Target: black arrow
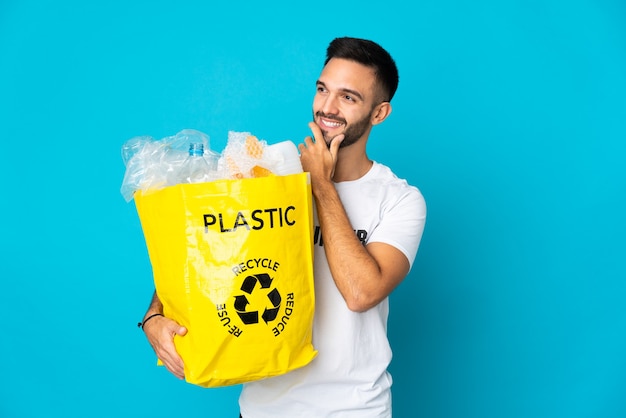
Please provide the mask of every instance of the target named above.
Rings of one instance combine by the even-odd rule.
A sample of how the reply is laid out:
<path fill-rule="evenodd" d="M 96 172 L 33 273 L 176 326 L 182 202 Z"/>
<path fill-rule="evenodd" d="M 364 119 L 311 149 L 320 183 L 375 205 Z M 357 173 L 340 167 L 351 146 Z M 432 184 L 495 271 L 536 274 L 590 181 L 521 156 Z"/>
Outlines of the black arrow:
<path fill-rule="evenodd" d="M 271 286 L 273 279 L 268 275 L 270 274 L 262 273 L 256 276 L 258 280 L 261 285 L 261 288 L 268 288 Z"/>
<path fill-rule="evenodd" d="M 269 299 L 272 303 L 274 307 L 278 307 L 281 303 L 282 299 L 280 294 L 276 288 L 275 288 L 270 292 L 268 293 L 268 297 Z"/>
<path fill-rule="evenodd" d="M 278 306 L 277 308 L 266 308 L 263 313 L 262 317 L 266 324 L 271 321 L 275 320 L 277 316 L 279 310 Z"/>
<path fill-rule="evenodd" d="M 244 312 L 246 311 L 246 307 L 249 303 L 249 302 L 245 296 L 246 295 L 238 295 L 240 296 L 235 296 L 235 299 L 234 306 L 237 311 Z"/>
<path fill-rule="evenodd" d="M 279 311 L 280 304 L 282 299 L 279 292 L 276 288 L 271 291 L 267 295 L 274 308 L 266 308 L 263 313 L 262 317 L 266 323 L 275 320 Z"/>
<path fill-rule="evenodd" d="M 251 294 L 254 289 L 257 279 L 255 276 L 247 276 L 244 280 L 241 287 L 241 290 L 249 294 Z"/>
<path fill-rule="evenodd" d="M 237 313 L 244 324 L 248 325 L 250 324 L 254 324 L 259 322 L 258 318 L 258 314 L 257 310 L 252 312 L 237 312 Z"/>

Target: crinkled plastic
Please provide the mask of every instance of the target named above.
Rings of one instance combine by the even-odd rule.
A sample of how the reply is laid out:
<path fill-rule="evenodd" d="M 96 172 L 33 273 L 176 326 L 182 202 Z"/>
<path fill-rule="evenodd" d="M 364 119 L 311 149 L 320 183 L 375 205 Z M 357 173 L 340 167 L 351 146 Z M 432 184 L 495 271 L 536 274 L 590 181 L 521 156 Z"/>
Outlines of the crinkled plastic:
<path fill-rule="evenodd" d="M 303 172 L 296 146 L 290 141 L 283 141 L 269 146 L 265 140 L 259 140 L 249 132 L 229 131 L 227 145 L 221 154 L 211 150 L 208 136 L 200 131 L 185 129 L 173 136 L 157 140 L 149 136 L 140 136 L 129 139 L 122 147 L 122 157 L 127 169 L 120 191 L 127 202 L 133 199 L 134 193 L 139 190 L 145 193 L 151 192 L 182 183 L 180 172 L 187 158 L 190 144 L 199 142 L 204 145 L 205 157 L 216 169 L 211 178 L 216 179 L 233 179 L 256 178 L 272 175 L 287 175 Z"/>
<path fill-rule="evenodd" d="M 126 166 L 126 170 L 121 189 L 121 193 L 127 202 L 133 199 L 134 194 L 138 189 L 147 192 L 157 190 L 180 183 L 176 175 L 188 155 L 189 144 L 193 142 L 203 142 L 206 158 L 218 160 L 219 154 L 211 150 L 209 137 L 202 132 L 186 128 L 175 135 L 158 140 L 148 136 L 140 136 L 132 138 L 125 143 L 122 148 L 122 158 Z"/>
<path fill-rule="evenodd" d="M 235 179 L 264 177 L 271 174 L 278 175 L 288 175 L 303 172 L 297 148 L 293 142 L 288 140 L 270 145 L 264 140 L 259 140 L 249 132 L 239 132 L 229 131 L 228 142 L 219 160 L 218 169 L 221 179 Z"/>

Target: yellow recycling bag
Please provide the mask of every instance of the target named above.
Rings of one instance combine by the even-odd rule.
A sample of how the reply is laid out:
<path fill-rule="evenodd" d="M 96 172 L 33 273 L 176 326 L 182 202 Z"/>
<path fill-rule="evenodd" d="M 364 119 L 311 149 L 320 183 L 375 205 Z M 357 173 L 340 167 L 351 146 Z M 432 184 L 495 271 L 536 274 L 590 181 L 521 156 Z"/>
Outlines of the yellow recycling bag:
<path fill-rule="evenodd" d="M 148 193 L 137 191 L 135 200 L 152 266 L 156 291 L 164 307 L 164 314 L 189 329 L 187 334 L 174 340 L 176 348 L 184 362 L 186 382 L 205 387 L 232 385 L 279 375 L 308 364 L 317 353 L 311 344 L 314 309 L 312 226 L 312 202 L 309 173 L 218 181 L 195 184 L 181 184 Z"/>

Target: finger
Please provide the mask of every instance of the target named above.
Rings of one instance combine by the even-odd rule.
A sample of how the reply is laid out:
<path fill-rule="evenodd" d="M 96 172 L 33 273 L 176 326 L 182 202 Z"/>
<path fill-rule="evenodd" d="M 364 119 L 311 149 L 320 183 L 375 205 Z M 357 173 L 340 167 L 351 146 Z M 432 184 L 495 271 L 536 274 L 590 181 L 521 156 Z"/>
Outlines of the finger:
<path fill-rule="evenodd" d="M 330 145 L 330 151 L 333 156 L 336 156 L 338 152 L 339 148 L 345 137 L 345 135 L 341 134 L 333 138 Z"/>
<path fill-rule="evenodd" d="M 185 378 L 184 371 L 184 364 L 180 361 L 176 361 L 176 359 L 162 359 L 163 364 L 169 372 L 181 380 Z"/>
<path fill-rule="evenodd" d="M 309 136 L 308 136 L 304 138 L 304 142 L 299 144 L 298 147 L 299 152 L 301 158 L 308 150 L 308 149 L 314 145 L 314 143 L 313 139 Z"/>
<path fill-rule="evenodd" d="M 310 121 L 312 122 L 309 122 L 309 126 L 312 132 L 316 142 L 322 140 L 323 140 L 323 134 L 321 129 L 314 121 Z"/>
<path fill-rule="evenodd" d="M 179 379 L 184 379 L 184 363 L 177 351 L 174 342 L 176 335 L 181 336 L 181 337 L 187 334 L 187 328 L 178 324 L 171 320 L 167 325 L 165 330 L 164 330 L 167 336 L 163 336 L 164 339 L 163 344 L 160 348 L 159 353 L 161 359 L 166 368 Z"/>
<path fill-rule="evenodd" d="M 180 361 L 175 361 L 171 363 L 170 372 L 179 379 L 183 380 L 185 378 L 184 367 L 184 363 L 183 365 L 182 360 Z"/>
<path fill-rule="evenodd" d="M 184 363 L 182 359 L 178 354 L 174 345 L 173 341 L 172 341 L 161 349 L 161 359 L 163 363 L 170 372 L 180 379 L 184 379 Z"/>

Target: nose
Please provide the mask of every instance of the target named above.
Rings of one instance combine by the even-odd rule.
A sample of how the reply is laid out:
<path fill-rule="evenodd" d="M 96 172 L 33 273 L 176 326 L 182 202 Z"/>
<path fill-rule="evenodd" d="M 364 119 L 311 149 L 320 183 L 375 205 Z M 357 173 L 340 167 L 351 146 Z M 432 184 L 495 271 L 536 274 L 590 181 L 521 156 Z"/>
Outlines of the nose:
<path fill-rule="evenodd" d="M 330 114 L 334 115 L 338 114 L 338 110 L 337 101 L 336 97 L 333 95 L 328 95 L 323 98 L 323 102 L 321 107 L 320 109 L 323 113 L 328 115 Z"/>

